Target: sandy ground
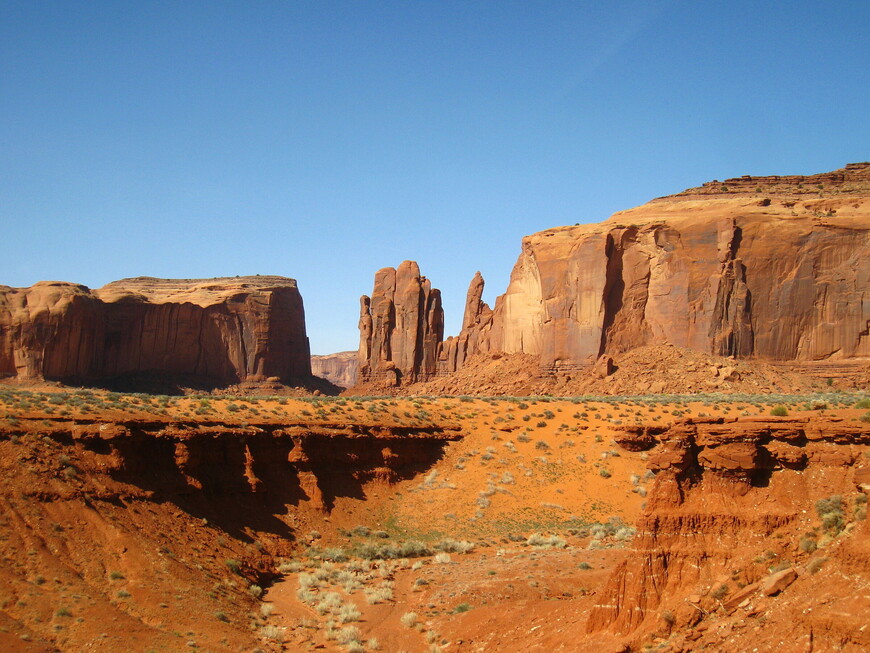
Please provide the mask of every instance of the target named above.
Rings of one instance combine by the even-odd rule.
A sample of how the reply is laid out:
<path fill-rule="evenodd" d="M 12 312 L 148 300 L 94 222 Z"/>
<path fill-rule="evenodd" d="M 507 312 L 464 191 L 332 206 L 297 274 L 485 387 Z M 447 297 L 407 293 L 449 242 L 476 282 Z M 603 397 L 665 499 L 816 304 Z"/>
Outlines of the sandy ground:
<path fill-rule="evenodd" d="M 1 580 L 0 641 L 4 650 L 227 651 L 277 650 L 492 651 L 569 651 L 577 649 L 588 611 L 611 570 L 631 548 L 632 525 L 642 507 L 651 478 L 642 453 L 624 451 L 612 441 L 621 424 L 667 424 L 688 415 L 752 416 L 769 414 L 774 405 L 784 404 L 789 414 L 827 414 L 852 420 L 868 411 L 851 407 L 855 396 L 777 397 L 646 397 L 593 399 L 523 398 L 237 398 L 128 395 L 47 386 L 25 389 L 0 387 L 0 419 L 8 424 L 22 419 L 118 421 L 128 419 L 236 424 L 442 425 L 460 428 L 464 437 L 447 445 L 441 459 L 418 477 L 391 485 L 372 480 L 359 498 L 339 498 L 329 515 L 301 504 L 290 511 L 298 543 L 273 556 L 281 574 L 260 598 L 246 595 L 244 581 L 224 570 L 224 560 L 252 554 L 252 532 L 228 533 L 172 506 L 135 502 L 97 510 L 83 508 L 85 498 L 71 495 L 67 502 L 31 500 L 22 508 L 21 491 L 55 468 L 39 462 L 47 450 L 36 436 L 27 444 L 33 464 L 26 473 L 17 469 L 23 445 L 0 441 L 0 457 L 4 462 L 2 549 L 8 567 Z M 390 560 L 364 560 L 362 550 L 417 541 L 418 549 Z M 63 642 L 111 640 L 112 644 L 65 649 Z M 586 639 L 587 650 L 605 650 L 612 642 Z M 133 593 L 136 607 L 127 607 L 117 593 Z M 167 528 L 172 547 L 159 543 L 158 532 Z M 37 634 L 28 641 L 20 638 L 25 631 Z M 97 534 L 104 542 L 83 542 Z"/>

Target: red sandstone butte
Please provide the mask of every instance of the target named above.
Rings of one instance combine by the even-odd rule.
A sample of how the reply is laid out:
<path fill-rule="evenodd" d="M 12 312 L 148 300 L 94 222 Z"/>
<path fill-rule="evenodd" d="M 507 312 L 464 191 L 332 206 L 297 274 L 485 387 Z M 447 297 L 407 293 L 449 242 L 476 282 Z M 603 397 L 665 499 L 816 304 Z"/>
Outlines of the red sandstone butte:
<path fill-rule="evenodd" d="M 40 282 L 28 288 L 0 287 L 0 375 L 27 380 L 57 380 L 67 382 L 97 382 L 150 374 L 199 382 L 217 386 L 276 377 L 286 381 L 310 377 L 309 345 L 305 329 L 303 301 L 294 279 L 270 276 L 175 280 L 144 277 L 115 281 L 95 291 L 79 284 L 60 282 Z"/>

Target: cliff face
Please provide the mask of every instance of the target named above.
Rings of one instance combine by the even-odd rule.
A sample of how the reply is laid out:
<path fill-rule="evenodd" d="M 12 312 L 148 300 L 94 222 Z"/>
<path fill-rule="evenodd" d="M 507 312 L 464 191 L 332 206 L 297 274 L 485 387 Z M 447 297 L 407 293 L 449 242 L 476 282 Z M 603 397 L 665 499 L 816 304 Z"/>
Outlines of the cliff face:
<path fill-rule="evenodd" d="M 345 388 L 353 386 L 356 382 L 359 364 L 357 350 L 325 355 L 311 355 L 311 367 L 313 375 L 323 378 L 336 385 Z"/>
<path fill-rule="evenodd" d="M 660 218 L 628 212 L 600 225 L 558 229 L 527 237 L 506 294 L 497 302 L 494 321 L 501 325 L 501 341 L 492 344 L 503 351 L 537 355 L 544 367 L 591 363 L 603 354 L 618 354 L 640 346 L 663 343 L 718 355 L 788 361 L 807 361 L 870 356 L 870 307 L 864 299 L 870 291 L 870 267 L 860 262 L 870 260 L 870 219 L 779 215 L 754 202 L 722 200 L 728 206 L 712 206 L 694 216 L 689 207 L 669 207 L 673 213 Z"/>
<path fill-rule="evenodd" d="M 618 355 L 644 346 L 665 344 L 715 355 L 804 363 L 870 359 L 870 163 L 852 164 L 839 171 L 806 177 L 745 177 L 708 184 L 619 213 L 600 224 L 554 228 L 525 238 L 507 290 L 491 310 L 480 299 L 484 283 L 478 272 L 469 289 L 461 334 L 440 344 L 434 329 L 421 338 L 424 310 L 416 309 L 412 320 L 392 319 L 395 274 L 389 269 L 378 272 L 370 311 L 364 297 L 360 365 L 377 371 L 394 358 L 404 382 L 457 371 L 471 355 L 496 352 L 534 355 L 543 369 L 560 370 L 589 367 L 603 355 Z M 391 340 L 401 340 L 401 347 L 391 360 L 384 347 L 389 338 L 376 332 L 387 325 Z M 422 291 L 415 285 L 405 301 L 419 307 Z M 434 369 L 428 362 L 437 355 Z"/>
<path fill-rule="evenodd" d="M 372 296 L 361 297 L 359 368 L 359 381 L 390 385 L 397 385 L 424 380 L 435 374 L 437 350 L 443 338 L 443 312 L 439 290 L 432 288 L 430 281 L 421 275 L 416 262 L 405 261 L 397 268 L 383 268 L 376 273 Z"/>
<path fill-rule="evenodd" d="M 633 451 L 650 449 L 648 467 L 657 474 L 627 560 L 616 568 L 591 613 L 587 626 L 590 632 L 605 631 L 623 634 L 632 645 L 679 630 L 682 637 L 699 642 L 685 645 L 695 651 L 705 647 L 726 651 L 748 650 L 749 643 L 765 651 L 787 632 L 793 640 L 806 639 L 800 650 L 812 650 L 813 632 L 843 644 L 841 650 L 867 650 L 870 639 L 858 626 L 870 603 L 853 604 L 870 574 L 864 506 L 870 473 L 865 456 L 870 448 L 870 426 L 858 420 L 815 418 L 686 420 L 671 427 L 627 427 L 617 443 Z M 765 635 L 746 627 L 747 615 L 766 618 Z M 772 598 L 794 581 L 795 586 L 781 596 Z M 825 510 L 835 510 L 837 518 L 824 517 Z M 821 563 L 827 564 L 826 573 L 816 574 Z M 713 634 L 725 641 L 706 641 Z M 833 508 L 818 508 L 826 500 Z"/>
<path fill-rule="evenodd" d="M 48 379 L 73 382 L 96 382 L 152 374 L 216 386 L 276 377 L 282 380 L 303 379 L 311 375 L 302 299 L 294 280 L 278 277 L 240 277 L 203 280 L 168 280 L 145 278 L 121 280 L 94 291 L 78 284 L 44 281 L 25 289 L 0 287 L 0 375 L 29 379 Z"/>

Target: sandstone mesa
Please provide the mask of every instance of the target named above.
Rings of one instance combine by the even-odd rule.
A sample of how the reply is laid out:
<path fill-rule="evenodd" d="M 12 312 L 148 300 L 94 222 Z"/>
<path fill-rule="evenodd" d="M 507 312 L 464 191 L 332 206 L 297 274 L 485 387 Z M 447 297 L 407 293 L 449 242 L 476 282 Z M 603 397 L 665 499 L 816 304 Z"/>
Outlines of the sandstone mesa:
<path fill-rule="evenodd" d="M 294 279 L 259 276 L 188 280 L 173 280 L 144 277 L 116 281 L 94 291 L 77 284 L 61 282 L 40 282 L 29 288 L 0 287 L 0 375 L 26 380 L 43 379 L 74 383 L 97 383 L 144 375 L 149 375 L 212 386 L 220 386 L 275 377 L 286 382 L 308 379 L 311 375 L 303 303 Z"/>

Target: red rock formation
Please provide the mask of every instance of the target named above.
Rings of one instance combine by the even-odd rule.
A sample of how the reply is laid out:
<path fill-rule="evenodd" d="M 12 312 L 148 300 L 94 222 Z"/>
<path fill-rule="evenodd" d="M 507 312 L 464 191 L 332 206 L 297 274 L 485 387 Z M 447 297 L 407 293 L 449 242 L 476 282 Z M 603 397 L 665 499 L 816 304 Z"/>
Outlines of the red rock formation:
<path fill-rule="evenodd" d="M 849 165 L 840 171 L 807 177 L 749 177 L 708 184 L 616 214 L 604 223 L 555 228 L 525 238 L 507 290 L 490 310 L 480 299 L 484 280 L 477 274 L 469 289 L 462 332 L 438 348 L 438 372 L 445 375 L 460 369 L 471 356 L 491 352 L 533 355 L 547 371 L 568 371 L 593 365 L 602 355 L 614 356 L 652 345 L 668 345 L 714 355 L 809 364 L 870 360 L 870 240 L 870 163 Z M 432 357 L 431 345 L 423 346 L 415 320 L 393 320 L 381 298 L 393 292 L 392 270 L 379 271 L 370 313 L 364 297 L 360 362 L 375 374 L 393 374 L 389 360 L 399 369 L 416 369 L 410 361 L 398 362 L 418 344 L 417 356 Z M 387 356 L 385 335 L 376 333 L 388 325 L 391 337 L 402 341 L 400 353 Z M 403 376 L 403 382 L 431 377 L 431 366 L 426 373 Z M 369 315 L 375 320 L 375 332 L 369 336 Z"/>
<path fill-rule="evenodd" d="M 389 386 L 406 384 L 428 379 L 436 373 L 436 357 L 438 348 L 443 338 L 443 312 L 439 290 L 431 288 L 429 280 L 421 276 L 418 265 L 411 261 L 405 261 L 397 268 L 383 268 L 376 273 L 374 288 L 371 298 L 364 295 L 361 299 L 359 366 L 359 381 L 367 383 L 372 382 Z"/>
<path fill-rule="evenodd" d="M 216 386 L 275 377 L 286 381 L 310 378 L 310 363 L 302 300 L 294 280 L 280 277 L 245 277 L 198 280 L 165 280 L 142 277 L 114 282 L 94 292 L 76 283 L 42 282 L 24 290 L 0 286 L 0 375 L 29 379 L 49 379 L 73 382 L 98 382 L 145 375 L 154 375 Z"/>
<path fill-rule="evenodd" d="M 808 361 L 870 357 L 870 311 L 861 298 L 870 288 L 870 267 L 859 262 L 870 260 L 870 221 L 866 211 L 862 217 L 818 218 L 813 215 L 784 215 L 744 201 L 710 200 L 698 207 L 696 201 L 674 201 L 665 208 L 654 203 L 616 216 L 603 224 L 555 229 L 526 237 L 507 292 L 497 304 L 494 319 L 503 338 L 492 347 L 539 356 L 544 368 L 588 364 L 604 353 L 617 354 L 648 344 L 667 344 L 719 355 L 789 361 Z"/>
<path fill-rule="evenodd" d="M 586 624 L 590 632 L 605 630 L 625 635 L 633 645 L 672 627 L 690 629 L 703 619 L 718 619 L 756 595 L 772 595 L 785 590 L 796 581 L 795 564 L 808 576 L 801 563 L 809 561 L 809 555 L 796 545 L 804 533 L 819 533 L 821 523 L 813 507 L 817 500 L 834 494 L 848 499 L 866 472 L 862 454 L 870 443 L 870 426 L 856 421 L 820 418 L 686 420 L 667 429 L 660 427 L 626 427 L 617 442 L 634 451 L 658 443 L 649 453 L 649 468 L 657 473 L 629 558 L 614 571 Z M 851 600 L 870 573 L 870 566 L 855 563 L 865 558 L 867 552 L 855 553 L 865 540 L 866 523 L 855 517 L 855 522 L 827 544 L 826 555 L 851 569 L 849 584 L 836 580 L 826 588 L 821 578 L 806 583 L 815 587 L 798 608 L 787 602 L 765 610 L 797 632 L 812 634 L 815 613 L 805 607 Z M 857 632 L 841 641 L 855 646 L 854 651 L 870 645 L 870 636 Z M 783 573 L 769 575 L 774 559 L 788 562 Z M 850 632 L 850 625 L 837 616 L 830 628 Z M 742 650 L 739 645 L 717 646 L 717 650 Z M 661 614 L 670 613 L 664 624 Z M 749 639 L 759 635 L 748 631 Z"/>
<path fill-rule="evenodd" d="M 469 355 L 481 353 L 487 353 L 490 349 L 490 334 L 492 327 L 493 312 L 487 304 L 482 301 L 482 295 L 485 281 L 478 270 L 470 284 L 467 294 L 461 332 L 457 337 L 450 337 L 442 344 L 439 350 L 438 369 L 440 373 L 449 373 L 454 372 L 461 368 Z"/>
<path fill-rule="evenodd" d="M 359 362 L 357 350 L 325 355 L 311 355 L 311 362 L 312 374 L 325 379 L 342 388 L 349 388 L 356 383 Z"/>

